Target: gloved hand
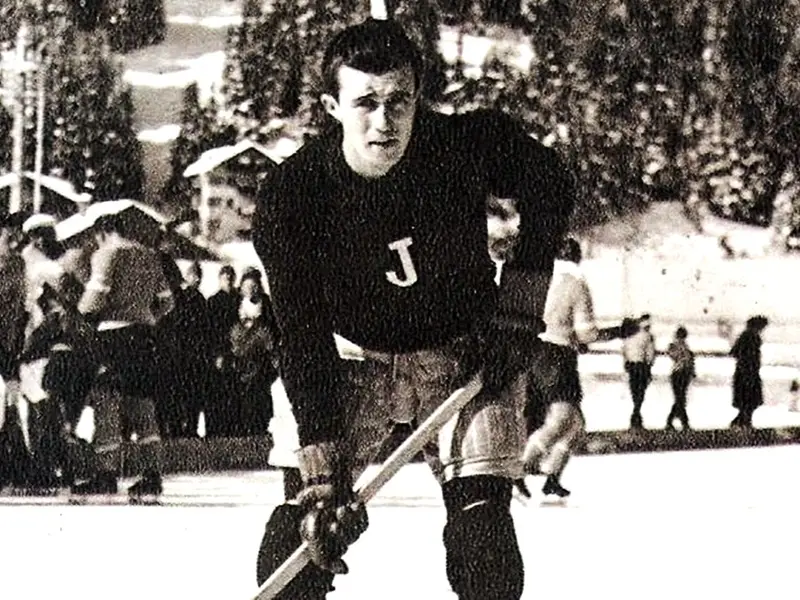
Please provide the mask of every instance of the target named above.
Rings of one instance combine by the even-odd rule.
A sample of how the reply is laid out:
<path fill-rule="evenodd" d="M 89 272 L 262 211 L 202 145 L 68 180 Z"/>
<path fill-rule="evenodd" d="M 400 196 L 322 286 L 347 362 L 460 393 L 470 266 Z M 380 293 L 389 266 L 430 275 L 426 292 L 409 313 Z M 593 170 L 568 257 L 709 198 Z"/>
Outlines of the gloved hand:
<path fill-rule="evenodd" d="M 342 557 L 350 545 L 355 542 L 368 527 L 368 519 L 365 505 L 357 499 L 353 493 L 350 472 L 335 445 L 329 442 L 303 447 L 298 454 L 304 487 L 295 500 L 308 510 L 300 525 L 301 538 L 307 543 L 312 561 L 321 568 L 336 574 L 348 573 L 348 568 Z"/>

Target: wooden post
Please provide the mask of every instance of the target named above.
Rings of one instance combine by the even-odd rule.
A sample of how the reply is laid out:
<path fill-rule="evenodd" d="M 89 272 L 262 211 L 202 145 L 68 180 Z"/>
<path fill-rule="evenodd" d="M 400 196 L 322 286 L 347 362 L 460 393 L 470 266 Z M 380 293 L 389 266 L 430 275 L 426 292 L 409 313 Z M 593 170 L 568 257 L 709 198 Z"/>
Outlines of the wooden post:
<path fill-rule="evenodd" d="M 40 60 L 37 75 L 37 111 L 36 134 L 35 159 L 35 165 L 34 169 L 35 173 L 33 199 L 33 212 L 37 213 L 41 212 L 42 202 L 41 178 L 43 169 L 44 135 L 45 114 L 46 106 L 46 72 L 44 68 L 44 63 Z"/>
<path fill-rule="evenodd" d="M 23 18 L 20 24 L 16 40 L 16 56 L 13 70 L 14 76 L 14 94 L 12 136 L 12 172 L 16 177 L 11 187 L 10 192 L 9 212 L 14 213 L 22 210 L 22 190 L 24 147 L 24 85 L 26 58 L 26 49 L 29 26 Z"/>

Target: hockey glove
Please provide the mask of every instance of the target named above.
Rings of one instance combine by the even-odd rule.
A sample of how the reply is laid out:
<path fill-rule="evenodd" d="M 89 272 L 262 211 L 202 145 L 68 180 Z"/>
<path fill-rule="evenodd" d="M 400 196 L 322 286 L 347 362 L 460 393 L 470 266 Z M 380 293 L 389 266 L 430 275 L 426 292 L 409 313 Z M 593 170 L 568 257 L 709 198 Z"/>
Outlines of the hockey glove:
<path fill-rule="evenodd" d="M 324 570 L 337 574 L 348 573 L 348 568 L 342 557 L 350 545 L 354 543 L 367 528 L 368 518 L 364 504 L 357 499 L 352 491 L 351 476 L 334 444 L 330 443 L 302 447 L 298 455 L 304 487 L 295 500 L 308 511 L 300 524 L 301 538 L 307 543 L 312 562 Z"/>

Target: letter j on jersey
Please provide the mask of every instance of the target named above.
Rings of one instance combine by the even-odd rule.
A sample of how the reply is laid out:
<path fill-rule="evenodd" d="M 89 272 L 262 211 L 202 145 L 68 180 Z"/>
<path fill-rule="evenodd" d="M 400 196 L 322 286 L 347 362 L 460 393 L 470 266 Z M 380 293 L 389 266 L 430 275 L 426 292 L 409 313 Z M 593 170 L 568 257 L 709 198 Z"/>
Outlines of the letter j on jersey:
<path fill-rule="evenodd" d="M 391 251 L 396 251 L 399 255 L 403 272 L 402 277 L 398 275 L 396 271 L 390 271 L 386 272 L 386 276 L 389 282 L 400 287 L 409 287 L 413 285 L 418 281 L 418 276 L 409 249 L 412 244 L 412 237 L 408 237 L 392 242 L 388 246 Z"/>

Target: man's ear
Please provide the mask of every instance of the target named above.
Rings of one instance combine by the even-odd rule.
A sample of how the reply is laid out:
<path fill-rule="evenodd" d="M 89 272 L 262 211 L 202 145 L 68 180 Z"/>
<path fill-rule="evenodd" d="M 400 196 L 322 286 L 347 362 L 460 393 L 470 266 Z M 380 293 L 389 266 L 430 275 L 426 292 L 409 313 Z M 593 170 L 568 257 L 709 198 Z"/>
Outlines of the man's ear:
<path fill-rule="evenodd" d="M 337 100 L 332 95 L 328 94 L 321 94 L 320 100 L 326 112 L 331 116 L 337 120 L 340 120 L 339 115 L 339 104 Z"/>

